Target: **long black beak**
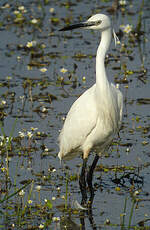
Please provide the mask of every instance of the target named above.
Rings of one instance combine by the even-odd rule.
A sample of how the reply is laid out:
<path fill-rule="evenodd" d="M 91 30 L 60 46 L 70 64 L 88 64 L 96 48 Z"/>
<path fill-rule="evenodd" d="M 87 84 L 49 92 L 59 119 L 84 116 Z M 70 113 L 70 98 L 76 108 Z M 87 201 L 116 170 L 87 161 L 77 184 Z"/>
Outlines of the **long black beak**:
<path fill-rule="evenodd" d="M 97 25 L 97 22 L 93 21 L 85 21 L 87 22 L 83 22 L 75 24 L 74 24 L 67 26 L 66 26 L 63 28 L 58 31 L 65 31 L 72 30 L 78 28 L 84 28 Z M 99 23 L 101 22 L 99 21 L 98 21 Z"/>

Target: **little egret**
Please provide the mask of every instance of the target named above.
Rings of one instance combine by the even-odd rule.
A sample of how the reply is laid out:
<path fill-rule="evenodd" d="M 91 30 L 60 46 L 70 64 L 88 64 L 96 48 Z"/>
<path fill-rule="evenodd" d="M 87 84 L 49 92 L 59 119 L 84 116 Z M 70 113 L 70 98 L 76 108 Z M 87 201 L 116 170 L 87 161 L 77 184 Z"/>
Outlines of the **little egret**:
<path fill-rule="evenodd" d="M 65 159 L 71 159 L 77 155 L 83 152 L 83 164 L 79 181 L 81 191 L 82 195 L 82 204 L 86 202 L 87 197 L 86 192 L 86 186 L 85 173 L 86 169 L 87 161 L 90 151 L 94 151 L 96 155 L 87 175 L 87 182 L 92 196 L 94 193 L 92 187 L 92 180 L 94 168 L 95 168 L 99 158 L 103 153 L 107 151 L 112 141 L 115 134 L 118 133 L 121 125 L 123 104 L 123 98 L 122 94 L 119 89 L 116 88 L 114 84 L 113 84 L 108 81 L 105 69 L 105 64 L 104 64 L 106 52 L 108 51 L 111 40 L 112 29 L 111 24 L 109 17 L 103 14 L 96 14 L 88 19 L 87 21 L 65 27 L 60 30 L 65 31 L 74 29 L 79 28 L 98 30 L 101 32 L 101 41 L 99 46 L 97 50 L 96 61 L 96 83 L 90 88 L 83 93 L 73 104 L 70 110 L 67 115 L 62 129 L 59 136 L 59 144 L 60 150 L 58 156 L 60 160 Z"/>

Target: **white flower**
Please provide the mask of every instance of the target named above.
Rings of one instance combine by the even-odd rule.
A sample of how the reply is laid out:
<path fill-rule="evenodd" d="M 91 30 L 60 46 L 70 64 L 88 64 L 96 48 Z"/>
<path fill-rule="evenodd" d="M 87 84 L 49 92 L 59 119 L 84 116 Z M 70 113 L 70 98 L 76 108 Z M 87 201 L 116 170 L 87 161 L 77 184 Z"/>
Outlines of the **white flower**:
<path fill-rule="evenodd" d="M 26 97 L 23 95 L 23 96 L 18 97 L 22 100 Z"/>
<path fill-rule="evenodd" d="M 116 87 L 118 90 L 119 88 L 119 84 L 117 82 Z"/>
<path fill-rule="evenodd" d="M 1 169 L 2 172 L 5 172 L 6 170 L 5 166 L 4 168 L 3 166 Z"/>
<path fill-rule="evenodd" d="M 48 152 L 49 151 L 47 147 L 43 150 L 46 152 Z"/>
<path fill-rule="evenodd" d="M 33 133 L 29 131 L 28 130 L 27 135 L 30 139 L 33 135 Z"/>
<path fill-rule="evenodd" d="M 27 42 L 26 47 L 31 48 L 31 47 L 35 47 L 37 43 L 35 40 L 33 41 Z"/>
<path fill-rule="evenodd" d="M 84 75 L 82 79 L 84 81 L 86 81 L 86 77 Z"/>
<path fill-rule="evenodd" d="M 52 172 L 56 172 L 56 171 L 55 167 L 52 171 Z"/>
<path fill-rule="evenodd" d="M 64 68 L 61 68 L 60 71 L 62 73 L 66 73 L 68 70 Z"/>
<path fill-rule="evenodd" d="M 19 5 L 18 10 L 23 11 L 25 10 L 25 7 L 24 6 L 20 6 Z"/>
<path fill-rule="evenodd" d="M 60 221 L 60 217 L 54 217 L 52 218 L 53 222 L 57 222 Z"/>
<path fill-rule="evenodd" d="M 54 8 L 50 8 L 49 11 L 50 13 L 54 13 Z"/>
<path fill-rule="evenodd" d="M 36 19 L 32 19 L 31 22 L 33 24 L 35 24 L 39 21 Z"/>
<path fill-rule="evenodd" d="M 33 201 L 32 200 L 28 200 L 28 204 L 32 204 Z"/>
<path fill-rule="evenodd" d="M 6 141 L 7 143 L 12 140 L 12 137 L 6 137 Z"/>
<path fill-rule="evenodd" d="M 137 190 L 136 190 L 133 195 L 135 196 L 139 195 L 139 191 Z"/>
<path fill-rule="evenodd" d="M 56 199 L 57 198 L 53 196 L 52 199 L 52 201 L 55 201 Z"/>
<path fill-rule="evenodd" d="M 25 193 L 23 189 L 19 192 L 19 196 L 23 196 Z"/>
<path fill-rule="evenodd" d="M 20 137 L 23 138 L 25 137 L 25 133 L 20 131 L 18 132 Z"/>
<path fill-rule="evenodd" d="M 43 223 L 42 225 L 41 223 L 39 226 L 39 229 L 43 229 L 44 227 Z"/>
<path fill-rule="evenodd" d="M 126 24 L 128 25 L 120 25 L 120 27 L 122 30 L 124 32 L 128 34 L 129 33 L 132 31 L 132 25 Z"/>
<path fill-rule="evenodd" d="M 2 105 L 5 105 L 6 103 L 5 99 L 4 101 L 3 99 L 1 102 Z"/>
<path fill-rule="evenodd" d="M 38 128 L 31 127 L 30 129 L 33 131 L 36 131 Z"/>
<path fill-rule="evenodd" d="M 120 0 L 119 3 L 121 6 L 125 6 L 126 4 L 126 0 Z"/>
<path fill-rule="evenodd" d="M 20 13 L 18 10 L 15 10 L 13 13 L 16 15 Z"/>
<path fill-rule="evenodd" d="M 45 72 L 47 71 L 47 68 L 43 67 L 45 68 L 41 68 L 40 71 L 44 73 Z"/>
<path fill-rule="evenodd" d="M 43 106 L 42 111 L 43 113 L 47 111 L 48 110 L 44 107 Z"/>
<path fill-rule="evenodd" d="M 57 187 L 57 191 L 60 191 L 61 190 L 60 187 Z"/>
<path fill-rule="evenodd" d="M 41 190 L 41 186 L 39 185 L 38 185 L 35 187 L 37 191 L 40 191 Z"/>

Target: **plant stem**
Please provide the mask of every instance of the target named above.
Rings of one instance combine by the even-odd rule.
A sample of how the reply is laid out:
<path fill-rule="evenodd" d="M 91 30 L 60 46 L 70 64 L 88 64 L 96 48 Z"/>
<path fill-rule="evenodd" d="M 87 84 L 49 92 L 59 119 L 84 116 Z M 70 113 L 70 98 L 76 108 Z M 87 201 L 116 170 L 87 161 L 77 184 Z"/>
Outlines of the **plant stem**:
<path fill-rule="evenodd" d="M 125 225 L 125 215 L 126 211 L 127 201 L 128 197 L 126 197 L 125 200 L 124 205 L 123 214 L 121 226 L 121 230 L 123 230 Z"/>
<path fill-rule="evenodd" d="M 66 188 L 65 201 L 65 210 L 67 210 L 67 206 L 68 196 L 68 185 L 69 181 L 68 174 L 68 170 L 66 173 Z"/>
<path fill-rule="evenodd" d="M 130 229 L 131 225 L 132 218 L 133 214 L 134 207 L 136 202 L 136 199 L 134 197 L 132 200 L 132 205 L 130 214 L 129 221 L 128 229 Z"/>

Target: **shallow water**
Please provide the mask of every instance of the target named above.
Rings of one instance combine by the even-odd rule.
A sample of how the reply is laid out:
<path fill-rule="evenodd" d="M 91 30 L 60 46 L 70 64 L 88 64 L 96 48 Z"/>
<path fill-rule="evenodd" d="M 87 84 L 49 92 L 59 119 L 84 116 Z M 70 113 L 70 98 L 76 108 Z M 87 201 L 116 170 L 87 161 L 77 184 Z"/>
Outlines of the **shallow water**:
<path fill-rule="evenodd" d="M 149 227 L 150 210 L 149 184 L 150 152 L 149 148 L 150 136 L 150 119 L 149 106 L 150 102 L 149 83 L 149 54 L 150 50 L 149 39 L 149 26 L 150 20 L 149 11 L 150 5 L 148 0 L 142 1 L 127 1 L 126 6 L 120 6 L 114 12 L 110 11 L 113 1 L 51 1 L 47 0 L 35 2 L 28 0 L 24 1 L 10 1 L 7 5 L 5 1 L 1 1 L 0 10 L 0 32 L 1 36 L 0 49 L 1 88 L 0 99 L 1 135 L 11 137 L 10 143 L 1 137 L 0 147 L 1 151 L 1 159 L 0 163 L 1 171 L 0 189 L 1 193 L 0 225 L 1 229 L 36 229 L 40 227 L 46 229 L 121 229 L 130 228 L 129 219 L 131 220 L 131 225 L 140 229 L 140 225 Z M 59 32 L 59 29 L 69 22 L 86 20 L 91 15 L 100 12 L 111 16 L 113 26 L 122 44 L 115 47 L 113 42 L 106 58 L 107 71 L 110 81 L 118 84 L 124 96 L 124 111 L 122 128 L 120 132 L 120 139 L 116 138 L 108 154 L 100 160 L 94 174 L 93 182 L 95 190 L 95 196 L 91 212 L 83 212 L 70 209 L 64 210 L 62 206 L 65 202 L 61 196 L 65 196 L 66 188 L 66 173 L 69 180 L 68 189 L 68 204 L 72 205 L 72 200 L 81 200 L 81 195 L 78 183 L 78 177 L 82 163 L 80 157 L 66 163 L 65 167 L 61 166 L 57 155 L 58 151 L 57 138 L 65 117 L 71 105 L 79 95 L 95 83 L 95 56 L 100 36 L 98 32 L 85 31 Z M 132 31 L 128 33 L 122 31 L 119 25 L 128 25 L 132 25 Z M 135 204 L 133 197 L 136 191 L 138 191 Z M 23 187 L 23 196 L 17 190 Z M 68 69 L 66 73 L 61 72 L 62 68 Z M 89 160 L 89 166 L 92 161 L 92 154 Z M 61 222 L 52 217 L 59 217 Z M 20 130 L 25 136 L 21 137 Z M 31 181 L 30 185 L 25 184 Z"/>

